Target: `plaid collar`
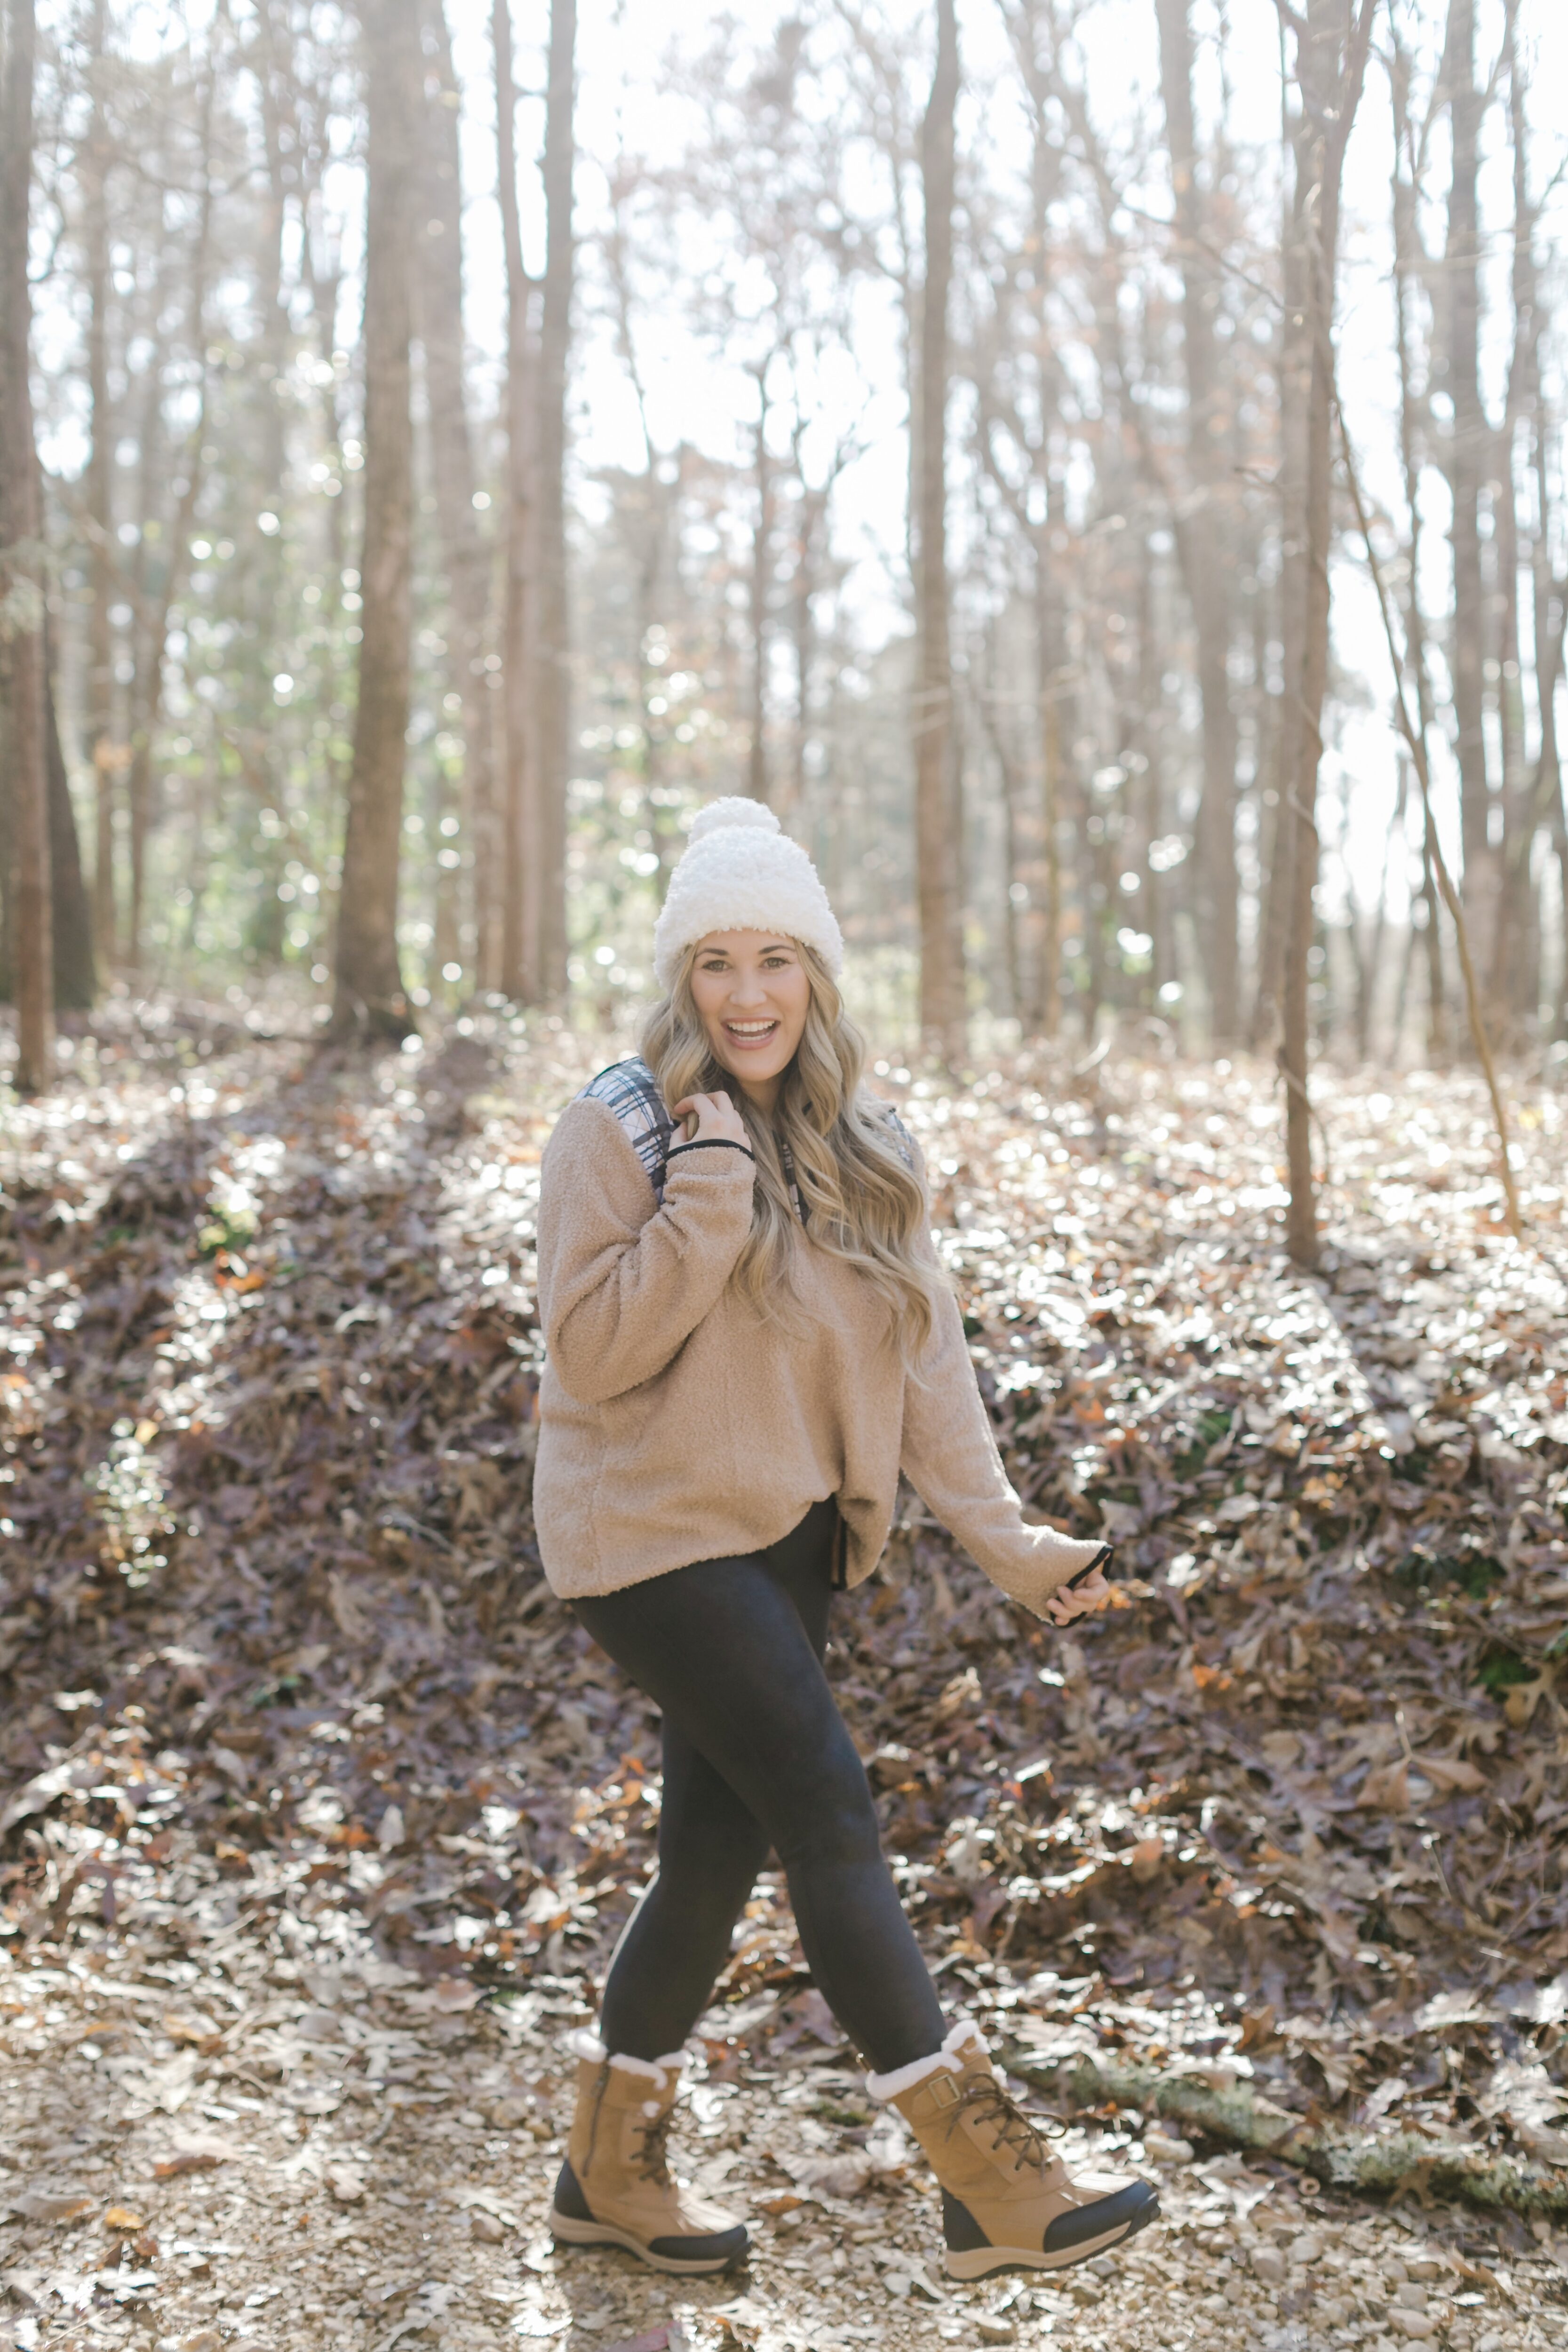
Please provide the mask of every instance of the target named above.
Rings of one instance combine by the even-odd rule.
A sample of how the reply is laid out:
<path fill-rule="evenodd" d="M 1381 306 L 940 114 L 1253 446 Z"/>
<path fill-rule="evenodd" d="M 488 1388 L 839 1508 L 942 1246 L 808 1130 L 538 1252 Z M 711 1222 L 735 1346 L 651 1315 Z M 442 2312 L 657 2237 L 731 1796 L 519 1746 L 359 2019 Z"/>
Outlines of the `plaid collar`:
<path fill-rule="evenodd" d="M 604 1102 L 614 1112 L 648 1176 L 657 1202 L 662 1203 L 668 1156 L 675 1129 L 653 1073 L 640 1057 L 635 1056 L 602 1070 L 583 1090 L 583 1097 Z M 898 1150 L 911 1167 L 915 1164 L 912 1139 L 890 1106 L 883 1105 Z M 784 1153 L 786 1178 L 803 1224 L 805 1221 L 805 1205 L 798 1190 L 793 1162 L 785 1146 Z"/>
<path fill-rule="evenodd" d="M 602 1070 L 583 1090 L 583 1097 L 603 1102 L 614 1112 L 649 1178 L 657 1200 L 662 1202 L 668 1153 L 674 1129 L 666 1104 L 652 1073 L 641 1057 L 633 1057 Z"/>

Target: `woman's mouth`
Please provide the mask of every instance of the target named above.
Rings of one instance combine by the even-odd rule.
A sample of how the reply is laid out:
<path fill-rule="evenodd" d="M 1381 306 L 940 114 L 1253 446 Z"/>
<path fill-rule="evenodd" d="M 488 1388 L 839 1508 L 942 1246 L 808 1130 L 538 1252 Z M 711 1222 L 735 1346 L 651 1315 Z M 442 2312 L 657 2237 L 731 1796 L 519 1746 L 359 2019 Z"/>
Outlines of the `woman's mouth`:
<path fill-rule="evenodd" d="M 734 1047 L 743 1052 L 762 1048 L 770 1043 L 781 1025 L 776 1017 L 763 1020 L 747 1021 L 725 1020 L 721 1024 L 727 1037 Z"/>

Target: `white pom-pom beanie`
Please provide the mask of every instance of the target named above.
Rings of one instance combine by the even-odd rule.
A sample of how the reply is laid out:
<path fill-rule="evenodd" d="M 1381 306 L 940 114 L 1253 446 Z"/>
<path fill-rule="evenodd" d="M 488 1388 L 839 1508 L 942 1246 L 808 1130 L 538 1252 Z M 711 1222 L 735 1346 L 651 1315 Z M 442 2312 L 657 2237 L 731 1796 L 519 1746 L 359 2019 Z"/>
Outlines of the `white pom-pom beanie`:
<path fill-rule="evenodd" d="M 700 810 L 691 823 L 688 846 L 673 870 L 654 935 L 654 971 L 667 994 L 675 982 L 685 950 L 710 933 L 734 929 L 773 930 L 815 948 L 837 980 L 843 967 L 843 940 L 823 886 L 806 850 L 781 832 L 776 815 L 763 803 L 744 796 L 723 796 Z"/>

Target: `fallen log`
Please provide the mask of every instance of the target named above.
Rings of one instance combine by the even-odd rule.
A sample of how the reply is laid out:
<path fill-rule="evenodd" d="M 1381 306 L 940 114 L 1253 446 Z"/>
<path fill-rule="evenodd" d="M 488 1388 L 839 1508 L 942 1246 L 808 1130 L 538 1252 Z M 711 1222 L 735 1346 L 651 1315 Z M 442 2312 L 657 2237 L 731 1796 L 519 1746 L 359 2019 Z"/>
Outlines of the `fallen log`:
<path fill-rule="evenodd" d="M 1002 2053 L 1006 2071 L 1065 2105 L 1079 2109 L 1114 2105 L 1189 2126 L 1208 2137 L 1298 2167 L 1325 2185 L 1365 2192 L 1408 2192 L 1457 2199 L 1485 2210 L 1511 2211 L 1527 2219 L 1568 2220 L 1568 2175 L 1412 2129 L 1376 2135 L 1304 2118 L 1258 2095 L 1245 2082 L 1217 2088 L 1201 2074 L 1168 2072 L 1133 2063 L 1100 2063 L 1083 2054 L 1047 2063 L 1023 2046 L 1011 2046 Z"/>

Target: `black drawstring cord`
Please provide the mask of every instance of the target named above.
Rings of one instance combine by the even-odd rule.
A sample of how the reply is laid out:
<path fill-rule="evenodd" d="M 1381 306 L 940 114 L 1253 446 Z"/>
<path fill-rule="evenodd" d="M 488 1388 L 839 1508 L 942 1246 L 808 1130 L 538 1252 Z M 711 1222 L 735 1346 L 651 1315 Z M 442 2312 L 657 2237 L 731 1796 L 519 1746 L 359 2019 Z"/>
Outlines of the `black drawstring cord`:
<path fill-rule="evenodd" d="M 754 1154 L 748 1146 L 730 1138 L 704 1138 L 676 1146 L 666 1153 L 666 1162 L 683 1153 L 708 1148 L 731 1148 L 739 1150 L 754 1161 Z"/>

